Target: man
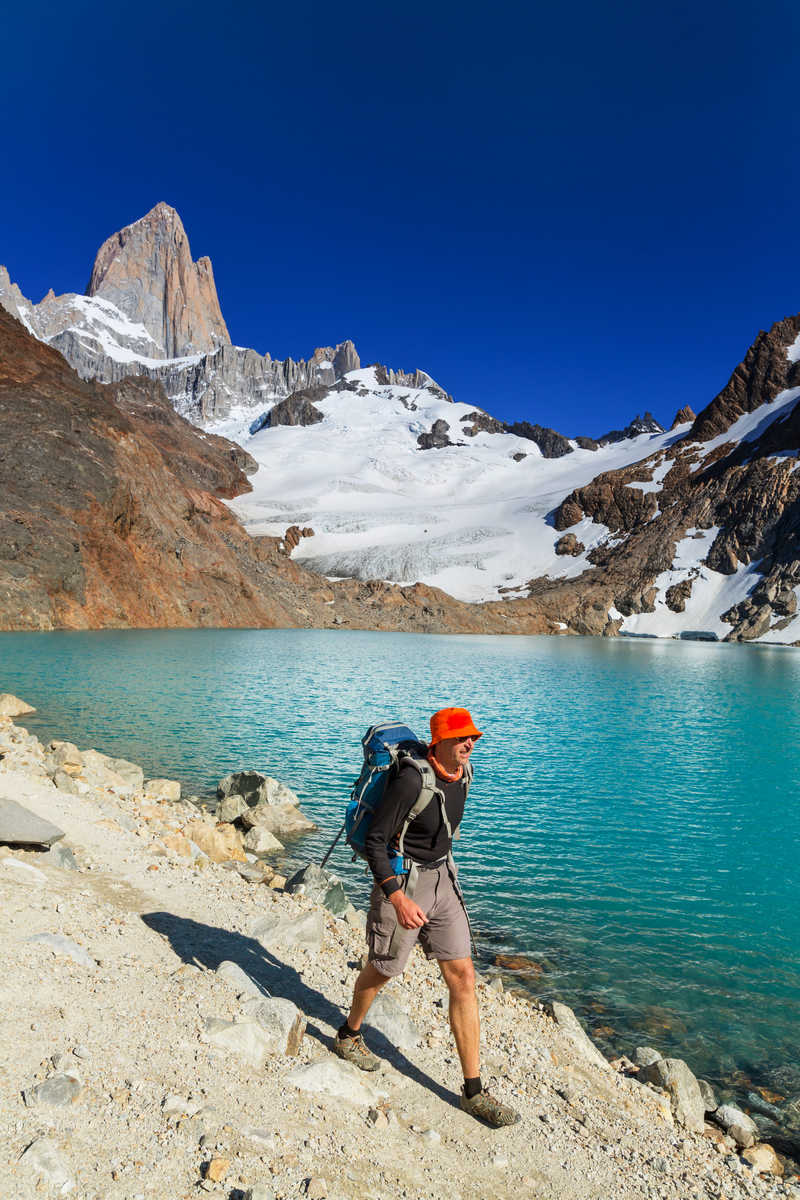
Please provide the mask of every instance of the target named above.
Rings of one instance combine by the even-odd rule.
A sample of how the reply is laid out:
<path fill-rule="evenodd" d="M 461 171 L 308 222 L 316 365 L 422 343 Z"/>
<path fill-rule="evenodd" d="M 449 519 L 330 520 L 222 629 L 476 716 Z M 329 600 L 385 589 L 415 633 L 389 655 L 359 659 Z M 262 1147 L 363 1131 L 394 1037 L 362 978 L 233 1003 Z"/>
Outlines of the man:
<path fill-rule="evenodd" d="M 379 1068 L 380 1060 L 368 1050 L 359 1030 L 376 995 L 389 979 L 401 975 L 418 938 L 428 958 L 436 958 L 449 992 L 449 1018 L 465 1078 L 459 1106 L 492 1126 L 514 1124 L 519 1114 L 484 1091 L 480 1080 L 479 1053 L 480 1028 L 468 918 L 451 855 L 452 836 L 462 819 L 471 772 L 470 755 L 480 734 L 466 709 L 450 707 L 438 711 L 430 718 L 431 738 L 427 759 L 435 775 L 436 792 L 434 797 L 408 825 L 398 847 L 400 832 L 423 788 L 422 773 L 411 763 L 403 763 L 378 804 L 366 840 L 367 859 L 375 880 L 367 922 L 368 962 L 356 981 L 350 1014 L 336 1035 L 333 1051 L 366 1072 Z M 390 851 L 403 854 L 403 874 L 396 875 L 390 861 Z"/>

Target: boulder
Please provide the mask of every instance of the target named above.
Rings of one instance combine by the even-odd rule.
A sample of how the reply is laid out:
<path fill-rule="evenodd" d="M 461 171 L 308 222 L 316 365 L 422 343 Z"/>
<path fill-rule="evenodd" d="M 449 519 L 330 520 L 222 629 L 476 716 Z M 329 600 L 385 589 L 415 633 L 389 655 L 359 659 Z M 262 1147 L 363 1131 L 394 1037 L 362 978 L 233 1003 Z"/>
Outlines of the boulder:
<path fill-rule="evenodd" d="M 772 1146 L 766 1143 L 758 1143 L 742 1151 L 741 1157 L 748 1162 L 755 1173 L 760 1174 L 769 1174 L 780 1177 L 784 1175 L 784 1167 Z"/>
<path fill-rule="evenodd" d="M 277 804 L 263 803 L 253 807 L 247 807 L 237 820 L 245 828 L 262 827 L 281 839 L 288 839 L 297 837 L 316 828 L 315 824 L 304 815 L 296 805 L 287 803 Z"/>
<path fill-rule="evenodd" d="M 702 1132 L 704 1127 L 705 1105 L 697 1080 L 686 1063 L 679 1059 L 665 1058 L 650 1064 L 640 1070 L 640 1078 L 663 1088 L 669 1093 L 674 1115 L 679 1124 L 694 1132 Z"/>
<path fill-rule="evenodd" d="M 290 1056 L 296 1055 L 299 1051 L 306 1028 L 306 1017 L 297 1006 L 287 999 L 274 997 L 258 1001 L 254 1000 L 246 1005 L 246 1010 L 249 1017 L 257 1022 L 268 1036 L 271 1048 L 269 1053 Z"/>
<path fill-rule="evenodd" d="M 232 793 L 223 799 L 217 807 L 216 816 L 219 822 L 233 822 L 244 813 L 250 810 L 243 797 L 237 793 Z"/>
<path fill-rule="evenodd" d="M 243 841 L 244 849 L 256 854 L 273 853 L 283 850 L 283 845 L 269 830 L 259 827 L 254 827 L 248 832 Z"/>
<path fill-rule="evenodd" d="M 450 428 L 449 423 L 442 419 L 437 419 L 433 423 L 429 432 L 423 432 L 418 436 L 417 442 L 422 450 L 443 448 L 454 445 L 447 434 Z"/>
<path fill-rule="evenodd" d="M 238 993 L 263 1000 L 269 997 L 269 993 L 254 981 L 237 963 L 227 960 L 220 963 L 216 970 L 216 974 L 231 984 Z"/>
<path fill-rule="evenodd" d="M 610 1064 L 591 1040 L 573 1011 L 567 1005 L 554 1001 L 547 1005 L 547 1010 L 555 1022 L 565 1033 L 580 1054 L 602 1069 L 611 1070 Z"/>
<path fill-rule="evenodd" d="M 734 1140 L 739 1148 L 745 1149 L 754 1145 L 757 1139 L 757 1127 L 750 1117 L 734 1105 L 722 1105 L 715 1110 L 714 1117 L 716 1121 Z"/>
<path fill-rule="evenodd" d="M 561 537 L 556 543 L 555 548 L 556 555 L 562 556 L 567 555 L 576 557 L 585 552 L 585 544 L 579 541 L 574 533 L 568 532 Z"/>
<path fill-rule="evenodd" d="M 660 1060 L 662 1056 L 658 1051 L 651 1047 L 643 1046 L 645 1047 L 638 1047 L 634 1050 L 633 1057 L 633 1062 L 640 1067 L 645 1067 Z"/>
<path fill-rule="evenodd" d="M 381 1033 L 394 1045 L 401 1049 L 412 1049 L 419 1044 L 420 1032 L 408 1014 L 392 996 L 383 991 L 378 994 L 371 1006 L 366 1020 L 367 1024 Z"/>
<path fill-rule="evenodd" d="M 178 781 L 166 779 L 149 779 L 144 784 L 144 794 L 149 797 L 157 797 L 169 801 L 179 801 L 181 796 L 181 786 Z"/>
<path fill-rule="evenodd" d="M 83 765 L 80 773 L 82 778 L 93 787 L 112 788 L 118 792 L 128 794 L 134 790 L 131 784 L 111 767 L 111 760 L 101 753 L 90 748 L 82 754 Z"/>
<path fill-rule="evenodd" d="M 4 693 L 0 695 L 0 717 L 10 717 L 12 718 L 36 712 L 35 708 L 27 704 L 23 701 L 11 694 Z"/>
<path fill-rule="evenodd" d="M 242 862 L 246 862 L 241 835 L 232 824 L 223 824 L 214 828 L 200 820 L 188 821 L 184 829 L 184 834 L 193 841 L 208 858 L 217 863 L 232 859 Z"/>
<path fill-rule="evenodd" d="M 46 748 L 45 765 L 49 775 L 53 775 L 58 769 L 63 770 L 70 774 L 75 774 L 80 772 L 84 764 L 83 756 L 77 746 L 67 741 L 51 741 Z"/>
<path fill-rule="evenodd" d="M 65 1196 L 74 1188 L 75 1183 L 54 1140 L 48 1137 L 43 1136 L 35 1139 L 22 1153 L 19 1160 L 21 1164 L 39 1174 L 54 1190 L 56 1195 Z"/>
<path fill-rule="evenodd" d="M 211 1045 L 224 1052 L 236 1055 L 257 1069 L 262 1067 L 267 1054 L 271 1052 L 269 1035 L 263 1029 L 258 1022 L 251 1020 L 239 1022 L 210 1018 L 205 1021 L 205 1027 L 200 1036 L 201 1042 Z"/>
<path fill-rule="evenodd" d="M 329 1057 L 313 1063 L 295 1068 L 285 1076 L 285 1082 L 289 1085 L 315 1096 L 329 1096 L 365 1108 L 375 1105 L 388 1094 L 366 1078 L 358 1068 L 337 1058 Z"/>
<path fill-rule="evenodd" d="M 142 791 L 144 784 L 144 773 L 141 767 L 127 760 L 119 758 L 106 758 L 107 764 L 109 768 L 124 780 L 127 785 L 136 791 Z"/>
<path fill-rule="evenodd" d="M 223 868 L 235 872 L 242 878 L 251 883 L 268 883 L 275 875 L 274 869 L 261 860 L 257 860 L 254 864 L 248 861 L 243 863 L 235 860 L 230 860 L 222 864 Z"/>
<path fill-rule="evenodd" d="M 702 1079 L 698 1079 L 698 1084 L 705 1108 L 705 1113 L 711 1113 L 715 1112 L 718 1106 L 718 1101 L 713 1088 L 711 1084 Z"/>
<path fill-rule="evenodd" d="M 39 943 L 48 947 L 55 955 L 66 957 L 78 965 L 94 970 L 97 964 L 84 948 L 64 935 L 48 933 L 40 933 L 25 939 L 29 943 Z"/>
<path fill-rule="evenodd" d="M 29 811 L 13 800 L 0 798 L 0 843 L 8 845 L 29 845 L 50 846 L 65 836 L 63 831 L 50 822 Z"/>
<path fill-rule="evenodd" d="M 323 914 L 319 909 L 293 916 L 271 913 L 258 919 L 253 926 L 252 934 L 266 949 L 281 948 L 303 948 L 316 953 L 321 947 L 324 939 L 325 921 Z"/>
<path fill-rule="evenodd" d="M 221 800 L 234 793 L 240 794 L 251 808 L 258 804 L 299 804 L 298 797 L 287 787 L 278 780 L 254 770 L 246 770 L 230 774 L 220 781 L 217 787 L 217 797 Z"/>
<path fill-rule="evenodd" d="M 193 858 L 193 842 L 181 833 L 174 832 L 166 835 L 162 838 L 162 844 L 166 850 L 181 857 L 189 859 Z"/>
<path fill-rule="evenodd" d="M 324 869 L 312 863 L 301 869 L 288 879 L 285 889 L 290 894 L 303 894 L 313 902 L 324 906 L 336 916 L 344 916 L 349 903 L 343 886 L 337 876 L 328 874 Z"/>

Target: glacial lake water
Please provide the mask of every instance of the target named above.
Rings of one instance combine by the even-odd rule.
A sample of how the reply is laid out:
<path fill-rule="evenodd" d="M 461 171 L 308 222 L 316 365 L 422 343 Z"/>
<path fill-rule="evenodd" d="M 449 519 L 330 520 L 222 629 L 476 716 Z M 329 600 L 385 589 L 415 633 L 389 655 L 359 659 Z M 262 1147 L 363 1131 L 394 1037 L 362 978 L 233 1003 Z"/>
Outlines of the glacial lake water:
<path fill-rule="evenodd" d="M 57 736 L 138 761 L 148 773 L 179 777 L 187 791 L 209 795 L 221 775 L 250 765 L 287 781 L 321 829 L 290 850 L 293 861 L 318 860 L 340 824 L 343 805 L 358 769 L 362 730 L 382 716 L 404 719 L 425 736 L 429 712 L 448 704 L 466 704 L 485 733 L 474 754 L 476 779 L 457 852 L 484 963 L 500 955 L 527 955 L 526 984 L 544 996 L 558 996 L 577 1009 L 603 1049 L 629 1052 L 642 1043 L 685 1058 L 697 1073 L 743 1093 L 759 1084 L 789 1098 L 800 1095 L 797 1043 L 800 1004 L 800 654 L 792 650 L 664 641 L 392 635 L 366 632 L 271 630 L 0 634 L 0 690 L 18 694 L 40 710 L 23 723 L 44 739 Z M 358 905 L 367 896 L 366 878 L 341 846 L 331 859 Z"/>

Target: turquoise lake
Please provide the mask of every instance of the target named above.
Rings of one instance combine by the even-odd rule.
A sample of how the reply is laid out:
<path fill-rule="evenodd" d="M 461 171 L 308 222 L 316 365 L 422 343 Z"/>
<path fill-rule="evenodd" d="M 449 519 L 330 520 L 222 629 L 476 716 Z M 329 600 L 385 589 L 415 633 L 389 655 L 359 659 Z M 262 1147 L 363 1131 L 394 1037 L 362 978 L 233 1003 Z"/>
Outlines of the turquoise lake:
<path fill-rule="evenodd" d="M 542 995 L 558 996 L 577 1009 L 604 1049 L 629 1052 L 642 1043 L 686 1058 L 696 1073 L 740 1091 L 764 1085 L 790 1098 L 800 1096 L 797 1035 L 800 1012 L 800 653 L 788 650 L 666 641 L 429 636 L 350 632 L 269 630 L 0 634 L 0 690 L 18 694 L 40 710 L 23 722 L 45 740 L 56 735 L 140 762 L 148 773 L 179 777 L 186 791 L 207 795 L 228 771 L 252 765 L 289 783 L 321 830 L 291 849 L 292 861 L 318 860 L 336 831 L 360 761 L 360 738 L 367 725 L 386 716 L 406 720 L 425 737 L 429 712 L 449 704 L 466 705 L 485 734 L 473 756 L 477 777 L 456 852 L 483 959 L 522 954 L 533 960 L 526 982 Z M 329 865 L 341 873 L 357 905 L 367 893 L 367 880 L 339 847 Z"/>

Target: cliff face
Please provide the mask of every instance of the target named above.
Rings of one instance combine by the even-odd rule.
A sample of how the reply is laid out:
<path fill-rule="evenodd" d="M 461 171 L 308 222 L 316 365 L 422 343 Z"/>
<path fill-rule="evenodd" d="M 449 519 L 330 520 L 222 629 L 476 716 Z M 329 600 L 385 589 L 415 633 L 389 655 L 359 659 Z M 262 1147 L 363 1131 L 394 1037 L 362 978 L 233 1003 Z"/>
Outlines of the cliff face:
<path fill-rule="evenodd" d="M 206 352 L 231 341 L 220 309 L 210 258 L 204 257 L 193 263 L 186 233 L 177 211 L 160 202 L 145 216 L 108 238 L 97 252 L 86 295 L 104 299 L 115 305 L 132 321 L 142 324 L 162 352 L 159 357 L 172 358 Z"/>

